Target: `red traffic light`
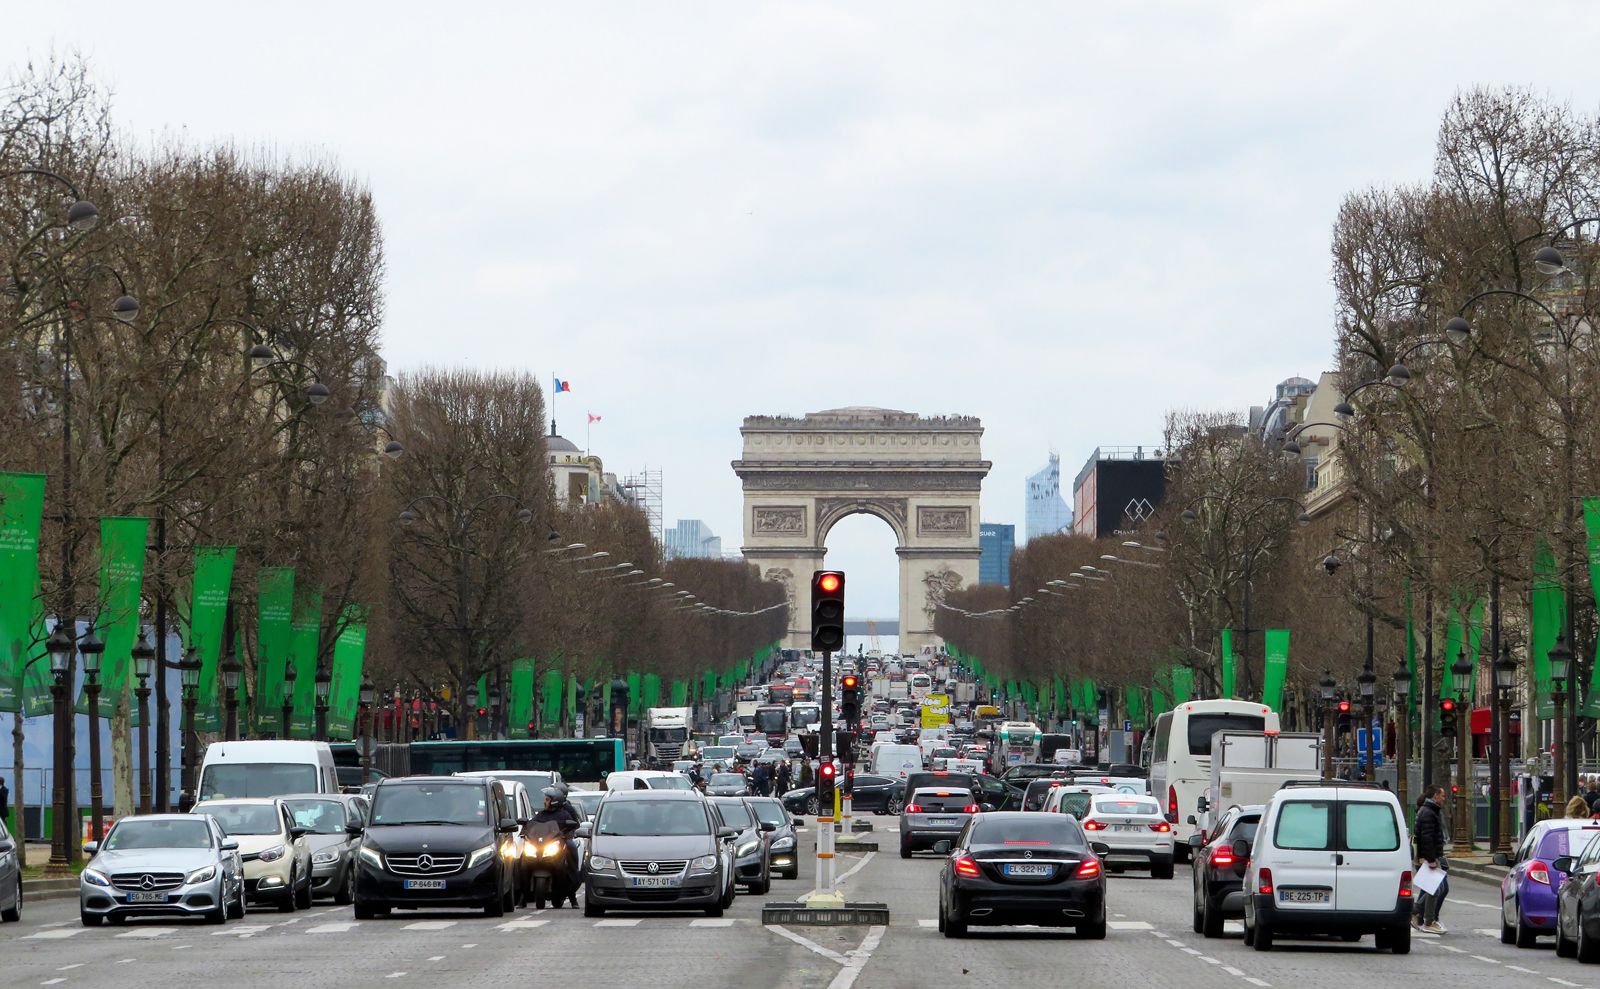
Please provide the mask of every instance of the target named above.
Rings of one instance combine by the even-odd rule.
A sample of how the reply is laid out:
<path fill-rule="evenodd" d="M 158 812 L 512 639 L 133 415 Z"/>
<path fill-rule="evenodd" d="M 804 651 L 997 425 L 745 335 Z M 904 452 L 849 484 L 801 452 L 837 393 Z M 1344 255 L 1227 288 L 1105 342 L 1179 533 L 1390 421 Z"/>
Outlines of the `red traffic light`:
<path fill-rule="evenodd" d="M 854 689 L 858 687 L 859 681 L 855 675 L 847 675 L 841 678 L 841 686 L 845 689 Z"/>
<path fill-rule="evenodd" d="M 1454 699 L 1446 698 L 1440 700 L 1440 711 L 1446 713 L 1452 713 L 1455 709 L 1455 703 Z"/>
<path fill-rule="evenodd" d="M 1338 710 L 1341 714 L 1350 712 L 1351 708 L 1351 703 L 1347 700 L 1342 700 L 1338 702 Z"/>
<path fill-rule="evenodd" d="M 818 588 L 822 591 L 828 593 L 836 593 L 841 589 L 843 582 L 843 575 L 835 572 L 825 572 L 818 579 Z"/>
<path fill-rule="evenodd" d="M 831 763 L 826 763 L 821 766 L 819 770 L 819 774 L 823 779 L 832 780 L 836 774 L 836 767 Z"/>
<path fill-rule="evenodd" d="M 487 715 L 487 708 L 480 707 L 476 711 L 477 715 L 481 717 Z"/>

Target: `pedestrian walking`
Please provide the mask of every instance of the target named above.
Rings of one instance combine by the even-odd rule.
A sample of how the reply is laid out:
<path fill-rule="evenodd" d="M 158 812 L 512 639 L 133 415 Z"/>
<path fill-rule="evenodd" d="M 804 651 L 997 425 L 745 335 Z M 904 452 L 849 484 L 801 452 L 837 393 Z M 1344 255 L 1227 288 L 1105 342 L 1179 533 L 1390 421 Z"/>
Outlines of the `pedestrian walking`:
<path fill-rule="evenodd" d="M 781 796 L 792 788 L 791 783 L 791 773 L 789 763 L 786 761 L 778 767 L 775 779 L 775 783 L 776 793 Z"/>
<path fill-rule="evenodd" d="M 1443 786 L 1434 785 L 1427 788 L 1417 813 L 1414 833 L 1416 854 L 1419 861 L 1435 868 L 1448 870 L 1444 854 L 1445 834 L 1442 821 Z M 1439 935 L 1446 933 L 1446 929 L 1438 922 L 1439 912 L 1448 893 L 1448 877 L 1433 893 L 1423 893 L 1418 898 L 1417 912 L 1413 918 L 1413 925 L 1422 932 Z"/>
<path fill-rule="evenodd" d="M 4 777 L 0 777 L 0 821 L 8 820 L 9 816 L 9 791 Z"/>

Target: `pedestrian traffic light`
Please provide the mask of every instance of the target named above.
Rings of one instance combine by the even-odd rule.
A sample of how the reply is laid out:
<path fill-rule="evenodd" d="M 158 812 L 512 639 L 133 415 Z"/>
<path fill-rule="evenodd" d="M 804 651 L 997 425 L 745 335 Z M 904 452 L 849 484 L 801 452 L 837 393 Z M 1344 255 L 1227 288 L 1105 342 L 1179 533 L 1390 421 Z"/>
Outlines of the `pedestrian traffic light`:
<path fill-rule="evenodd" d="M 1439 710 L 1441 731 L 1448 733 L 1454 733 L 1456 725 L 1456 701 L 1451 698 L 1442 698 L 1439 702 Z"/>
<path fill-rule="evenodd" d="M 813 650 L 832 652 L 842 650 L 845 641 L 844 620 L 844 573 L 840 571 L 815 571 L 812 582 L 812 628 L 811 637 Z"/>
<path fill-rule="evenodd" d="M 853 728 L 859 719 L 860 709 L 860 684 L 859 677 L 853 674 L 847 674 L 840 679 L 841 686 L 840 699 L 841 711 L 847 724 Z"/>

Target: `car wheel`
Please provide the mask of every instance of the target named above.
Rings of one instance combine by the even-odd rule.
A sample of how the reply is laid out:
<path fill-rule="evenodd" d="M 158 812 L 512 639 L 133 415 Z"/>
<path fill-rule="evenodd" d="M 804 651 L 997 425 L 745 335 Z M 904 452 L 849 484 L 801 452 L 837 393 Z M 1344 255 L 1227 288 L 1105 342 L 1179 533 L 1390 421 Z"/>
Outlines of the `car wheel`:
<path fill-rule="evenodd" d="M 1176 862 L 1186 862 L 1190 861 L 1189 846 L 1185 843 L 1176 844 L 1174 850 L 1174 858 Z"/>
<path fill-rule="evenodd" d="M 1390 952 L 1396 955 L 1404 955 L 1409 954 L 1411 949 L 1412 929 L 1408 923 L 1404 923 L 1390 930 L 1386 946 Z"/>
<path fill-rule="evenodd" d="M 1502 918 L 1500 939 L 1502 943 L 1509 945 L 1515 943 L 1516 932 L 1514 926 L 1504 920 L 1502 910 Z"/>
<path fill-rule="evenodd" d="M 1204 929 L 1204 923 L 1200 892 L 1197 886 L 1193 891 L 1191 897 L 1192 919 L 1192 929 L 1194 933 L 1202 933 Z"/>
<path fill-rule="evenodd" d="M 105 921 L 113 926 L 122 926 L 127 923 L 128 917 L 124 914 L 114 913 L 105 916 Z"/>
<path fill-rule="evenodd" d="M 1555 935 L 1555 949 L 1558 957 L 1571 958 L 1576 954 L 1576 943 L 1566 937 L 1563 928 L 1564 919 L 1558 911 Z"/>
<path fill-rule="evenodd" d="M 0 922 L 16 922 L 20 920 L 23 897 L 22 884 L 20 874 L 17 882 L 15 900 L 13 906 L 0 911 Z"/>
<path fill-rule="evenodd" d="M 492 918 L 499 918 L 504 916 L 505 912 L 505 898 L 501 895 L 497 894 L 484 904 L 483 910 L 485 917 Z"/>
<path fill-rule="evenodd" d="M 83 927 L 99 927 L 103 922 L 104 918 L 99 915 L 90 913 L 86 911 L 80 911 L 80 918 Z"/>
<path fill-rule="evenodd" d="M 704 909 L 706 916 L 714 918 L 722 916 L 725 910 L 724 904 L 719 902 Z"/>
<path fill-rule="evenodd" d="M 1537 943 L 1537 933 L 1530 924 L 1525 923 L 1522 917 L 1519 906 L 1517 916 L 1515 932 L 1515 945 L 1519 948 L 1534 948 Z M 1581 939 L 1581 926 L 1580 928 L 1580 941 Z"/>
<path fill-rule="evenodd" d="M 1580 963 L 1592 963 L 1600 960 L 1600 945 L 1588 937 L 1583 916 L 1581 912 L 1575 917 L 1576 940 L 1574 956 Z"/>
<path fill-rule="evenodd" d="M 911 844 L 907 839 L 902 839 L 900 843 L 900 857 L 903 859 L 911 859 L 913 856 L 913 849 Z"/>
<path fill-rule="evenodd" d="M 937 926 L 940 933 L 946 932 L 946 914 L 942 896 L 938 907 Z"/>
<path fill-rule="evenodd" d="M 229 919 L 244 919 L 246 912 L 242 889 L 233 902 L 228 907 L 228 913 Z"/>
<path fill-rule="evenodd" d="M 901 812 L 904 802 L 902 798 L 892 796 L 887 799 L 885 806 L 885 813 L 891 816 L 898 816 Z"/>
<path fill-rule="evenodd" d="M 1220 909 L 1216 909 L 1210 899 L 1206 898 L 1203 905 L 1202 914 L 1202 928 L 1201 932 L 1205 938 L 1219 938 L 1223 936 L 1224 930 L 1224 919 Z"/>
<path fill-rule="evenodd" d="M 1107 920 L 1103 908 L 1098 919 L 1085 924 L 1081 924 L 1076 927 L 1076 933 L 1080 939 L 1095 940 L 1105 940 L 1107 933 Z"/>
<path fill-rule="evenodd" d="M 304 887 L 295 891 L 295 899 L 297 909 L 307 910 L 312 908 L 313 900 L 312 880 L 308 872 L 304 877 Z"/>
<path fill-rule="evenodd" d="M 206 912 L 203 916 L 204 922 L 211 925 L 221 925 L 225 923 L 228 918 L 228 906 L 224 903 L 219 903 L 215 909 Z"/>
<path fill-rule="evenodd" d="M 350 905 L 353 901 L 354 877 L 354 867 L 347 869 L 343 881 L 334 895 L 334 902 L 338 905 Z"/>
<path fill-rule="evenodd" d="M 814 795 L 806 799 L 805 808 L 805 814 L 815 817 L 820 815 L 820 805 L 817 797 Z"/>
<path fill-rule="evenodd" d="M 1171 880 L 1174 876 L 1174 866 L 1173 861 L 1169 859 L 1163 862 L 1158 860 L 1152 864 L 1151 871 L 1151 877 L 1154 879 Z"/>
<path fill-rule="evenodd" d="M 291 886 L 288 891 L 288 895 L 283 897 L 277 904 L 278 911 L 284 913 L 290 913 L 295 911 L 297 904 L 297 897 L 294 892 L 293 885 L 293 880 L 291 877 Z"/>
<path fill-rule="evenodd" d="M 965 920 L 957 920 L 955 915 L 957 902 L 953 896 L 950 910 L 944 918 L 944 933 L 947 938 L 964 938 L 968 932 L 968 926 Z"/>
<path fill-rule="evenodd" d="M 604 907 L 596 905 L 592 903 L 586 893 L 584 903 L 583 912 L 585 917 L 594 918 L 603 917 L 606 911 Z"/>
<path fill-rule="evenodd" d="M 1255 950 L 1261 952 L 1269 952 L 1273 945 L 1273 934 L 1269 927 L 1258 921 L 1254 928 L 1253 941 L 1252 945 Z"/>

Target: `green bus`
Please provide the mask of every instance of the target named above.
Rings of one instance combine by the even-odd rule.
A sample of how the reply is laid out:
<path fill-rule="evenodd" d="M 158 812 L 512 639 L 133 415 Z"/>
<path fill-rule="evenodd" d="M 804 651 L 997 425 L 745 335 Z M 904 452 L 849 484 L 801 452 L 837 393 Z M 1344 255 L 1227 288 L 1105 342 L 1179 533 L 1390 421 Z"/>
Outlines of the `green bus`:
<path fill-rule="evenodd" d="M 376 744 L 373 748 L 373 767 L 388 776 L 425 775 L 448 775 L 459 772 L 494 770 L 529 770 L 558 771 L 568 783 L 599 788 L 607 774 L 625 769 L 622 739 L 614 738 L 589 739 L 485 740 L 447 740 Z M 336 743 L 331 746 L 336 766 L 360 766 L 360 753 L 355 743 Z"/>

